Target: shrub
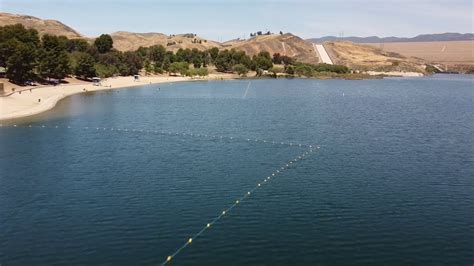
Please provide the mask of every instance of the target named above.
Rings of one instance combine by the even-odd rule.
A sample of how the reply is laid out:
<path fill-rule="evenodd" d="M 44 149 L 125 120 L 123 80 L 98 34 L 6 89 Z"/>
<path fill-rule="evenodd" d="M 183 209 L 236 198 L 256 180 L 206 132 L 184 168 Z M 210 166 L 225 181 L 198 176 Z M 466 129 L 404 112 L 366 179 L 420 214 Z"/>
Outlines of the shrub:
<path fill-rule="evenodd" d="M 245 65 L 241 64 L 236 64 L 233 68 L 234 72 L 235 72 L 239 75 L 243 76 L 247 74 L 249 70 L 248 69 Z"/>

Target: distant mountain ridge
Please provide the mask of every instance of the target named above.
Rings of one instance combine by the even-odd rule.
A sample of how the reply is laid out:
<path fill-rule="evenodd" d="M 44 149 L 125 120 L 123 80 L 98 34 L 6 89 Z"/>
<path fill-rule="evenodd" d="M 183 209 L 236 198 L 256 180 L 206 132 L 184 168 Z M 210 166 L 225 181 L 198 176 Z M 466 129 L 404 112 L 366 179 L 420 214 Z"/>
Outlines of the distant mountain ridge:
<path fill-rule="evenodd" d="M 403 42 L 422 42 L 445 41 L 461 41 L 474 40 L 474 33 L 464 33 L 466 34 L 458 33 L 441 33 L 439 34 L 425 34 L 419 35 L 415 37 L 410 38 L 406 37 L 385 37 L 381 38 L 377 36 L 361 37 L 345 37 L 327 36 L 319 38 L 312 38 L 306 40 L 316 43 L 320 43 L 328 41 L 350 41 L 356 43 L 380 43 Z"/>

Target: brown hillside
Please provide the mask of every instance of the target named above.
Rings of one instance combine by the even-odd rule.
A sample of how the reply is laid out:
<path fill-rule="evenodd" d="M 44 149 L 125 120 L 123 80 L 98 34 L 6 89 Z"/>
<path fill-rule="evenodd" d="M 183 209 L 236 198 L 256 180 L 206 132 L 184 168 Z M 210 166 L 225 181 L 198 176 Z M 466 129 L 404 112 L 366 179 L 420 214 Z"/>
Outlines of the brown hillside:
<path fill-rule="evenodd" d="M 382 49 L 385 51 L 398 53 L 402 55 L 420 58 L 430 62 L 451 65 L 461 64 L 468 65 L 474 65 L 474 41 L 437 41 L 435 42 L 405 42 L 383 43 L 384 44 L 376 43 L 368 44 Z"/>
<path fill-rule="evenodd" d="M 124 51 L 135 50 L 139 48 L 140 46 L 147 47 L 154 45 L 162 45 L 169 50 L 175 51 L 181 48 L 185 49 L 187 48 L 191 49 L 196 48 L 200 50 L 209 49 L 215 47 L 219 48 L 222 46 L 218 43 L 213 41 L 207 40 L 193 34 L 187 34 L 173 35 L 169 36 L 161 33 L 138 33 L 126 32 L 120 31 L 122 32 L 116 32 L 111 34 L 114 42 L 114 47 L 119 50 Z"/>
<path fill-rule="evenodd" d="M 277 53 L 298 59 L 300 61 L 308 63 L 316 63 L 321 62 L 314 49 L 312 44 L 290 33 L 287 33 L 282 35 L 278 34 L 256 36 L 247 40 L 235 40 L 224 43 L 223 46 L 228 49 L 234 48 L 238 50 L 242 50 L 251 56 L 257 54 L 261 51 L 267 51 L 272 55 Z"/>
<path fill-rule="evenodd" d="M 8 13 L 0 12 L 0 26 L 15 24 L 21 24 L 28 28 L 32 28 L 37 30 L 40 35 L 48 34 L 55 35 L 61 35 L 65 36 L 69 38 L 82 38 L 81 34 L 80 34 L 71 28 L 58 21 L 54 20 L 43 20 L 35 17 L 29 16 L 12 14 Z"/>
<path fill-rule="evenodd" d="M 329 55 L 335 64 L 345 65 L 357 70 L 388 71 L 403 71 L 424 72 L 424 62 L 419 59 L 403 56 L 399 54 L 385 51 L 373 46 L 357 44 L 347 41 L 338 41 L 336 42 L 326 42 L 324 45 Z"/>

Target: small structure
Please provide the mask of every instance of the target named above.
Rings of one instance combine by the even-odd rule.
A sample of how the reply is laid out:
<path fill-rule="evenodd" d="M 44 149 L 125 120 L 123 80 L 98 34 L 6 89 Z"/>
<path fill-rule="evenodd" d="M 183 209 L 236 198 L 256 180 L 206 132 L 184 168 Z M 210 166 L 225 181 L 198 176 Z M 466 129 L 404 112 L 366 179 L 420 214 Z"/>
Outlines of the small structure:
<path fill-rule="evenodd" d="M 0 83 L 0 95 L 5 93 L 4 88 L 4 83 Z"/>
<path fill-rule="evenodd" d="M 139 81 L 140 76 L 138 75 L 134 75 L 134 81 Z"/>
<path fill-rule="evenodd" d="M 92 78 L 93 86 L 100 86 L 101 84 L 101 79 L 98 77 L 94 77 Z"/>

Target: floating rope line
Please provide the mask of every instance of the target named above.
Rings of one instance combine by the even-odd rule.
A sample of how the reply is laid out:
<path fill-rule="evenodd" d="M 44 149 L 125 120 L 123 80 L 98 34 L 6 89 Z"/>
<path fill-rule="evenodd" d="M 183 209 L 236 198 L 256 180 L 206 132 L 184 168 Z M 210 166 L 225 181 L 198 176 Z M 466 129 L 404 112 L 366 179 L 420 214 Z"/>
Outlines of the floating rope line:
<path fill-rule="evenodd" d="M 208 230 L 223 217 L 227 215 L 234 208 L 249 197 L 259 188 L 268 183 L 279 175 L 284 171 L 289 169 L 297 162 L 305 159 L 313 153 L 314 149 L 320 150 L 319 144 L 315 146 L 301 143 L 287 142 L 281 142 L 266 140 L 255 138 L 242 138 L 229 136 L 188 133 L 184 133 L 159 130 L 149 130 L 133 128 L 95 127 L 84 126 L 86 127 L 60 126 L 56 125 L 52 126 L 44 125 L 8 125 L 0 124 L 0 127 L 23 128 L 60 129 L 58 128 L 77 129 L 95 131 L 103 131 L 134 132 L 155 134 L 173 136 L 185 136 L 209 139 L 210 140 L 230 140 L 262 143 L 287 146 L 298 148 L 299 147 L 307 148 L 308 150 L 285 163 L 278 168 L 258 183 L 241 197 L 235 200 L 232 204 L 213 219 L 204 225 L 200 231 L 193 235 L 180 247 L 160 264 L 165 265 L 172 261 L 173 259 L 187 247 L 192 244 L 194 240 L 201 236 L 206 230 Z"/>
<path fill-rule="evenodd" d="M 313 149 L 312 148 L 307 151 L 295 157 L 294 159 L 290 160 L 275 171 L 266 177 L 260 182 L 230 205 L 229 207 L 225 209 L 218 215 L 213 219 L 204 225 L 201 230 L 192 236 L 180 247 L 173 253 L 166 258 L 160 265 L 165 265 L 169 263 L 180 253 L 187 247 L 192 244 L 192 242 L 202 235 L 206 230 L 208 230 L 217 222 L 223 217 L 229 214 L 230 211 L 249 197 L 258 189 L 262 187 L 264 184 L 268 183 L 279 175 L 284 171 L 290 168 L 293 164 L 297 162 L 305 159 L 313 153 Z M 320 146 L 316 146 L 316 149 L 320 150 Z"/>
<path fill-rule="evenodd" d="M 246 138 L 230 136 L 216 135 L 196 133 L 184 132 L 175 132 L 162 130 L 152 129 L 123 128 L 111 127 L 87 127 L 89 126 L 81 127 L 79 126 L 75 127 L 71 126 L 45 125 L 15 125 L 17 124 L 11 125 L 0 124 L 0 127 L 9 128 L 36 128 L 59 129 L 63 128 L 72 129 L 91 130 L 100 131 L 104 131 L 135 132 L 151 134 L 174 136 L 185 136 L 198 138 L 212 140 L 225 140 L 253 142 L 263 143 L 268 144 L 295 147 L 309 148 L 310 149 L 315 146 L 307 144 L 302 143 L 283 141 L 278 141 L 255 138 Z"/>

